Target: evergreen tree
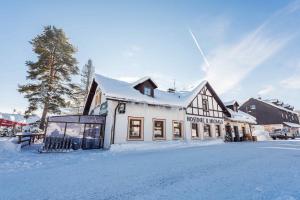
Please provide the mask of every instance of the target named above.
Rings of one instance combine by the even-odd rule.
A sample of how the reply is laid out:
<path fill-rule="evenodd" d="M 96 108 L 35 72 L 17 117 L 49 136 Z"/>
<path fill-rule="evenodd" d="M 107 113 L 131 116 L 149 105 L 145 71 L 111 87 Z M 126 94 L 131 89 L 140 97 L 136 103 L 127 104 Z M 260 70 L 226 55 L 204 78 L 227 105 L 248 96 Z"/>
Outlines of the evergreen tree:
<path fill-rule="evenodd" d="M 81 73 L 81 82 L 83 87 L 85 98 L 86 98 L 87 94 L 88 96 L 89 88 L 90 86 L 94 77 L 95 70 L 91 59 L 89 59 L 87 63 L 87 64 L 84 65 Z"/>
<path fill-rule="evenodd" d="M 77 85 L 74 88 L 74 96 L 77 98 L 73 98 L 68 101 L 67 109 L 63 110 L 64 114 L 82 114 L 84 105 L 85 102 L 89 91 L 89 88 L 91 84 L 94 77 L 94 67 L 90 58 L 87 63 L 87 64 L 84 65 L 81 71 L 81 83 Z"/>
<path fill-rule="evenodd" d="M 29 102 L 29 106 L 25 114 L 29 114 L 40 108 L 43 110 L 41 120 L 40 128 L 44 129 L 45 120 L 48 113 L 60 113 L 62 108 L 67 107 L 67 98 L 73 97 L 73 91 L 76 86 L 71 82 L 72 76 L 78 74 L 79 69 L 78 68 L 76 59 L 73 57 L 76 51 L 73 45 L 70 43 L 63 30 L 52 26 L 45 26 L 42 34 L 36 36 L 30 43 L 33 47 L 33 51 L 37 54 L 38 59 L 36 62 L 32 61 L 27 61 L 26 64 L 29 68 L 27 72 L 27 80 L 30 80 L 30 83 L 23 85 L 19 85 L 19 92 L 24 94 L 25 98 L 27 98 Z"/>

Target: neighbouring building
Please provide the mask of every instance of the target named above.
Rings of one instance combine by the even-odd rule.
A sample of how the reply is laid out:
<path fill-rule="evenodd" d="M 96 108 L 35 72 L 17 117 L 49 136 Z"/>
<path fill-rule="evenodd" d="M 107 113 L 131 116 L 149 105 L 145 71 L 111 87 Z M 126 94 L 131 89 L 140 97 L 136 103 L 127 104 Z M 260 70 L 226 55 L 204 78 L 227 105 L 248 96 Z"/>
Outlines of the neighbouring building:
<path fill-rule="evenodd" d="M 117 144 L 133 142 L 150 141 L 175 140 L 197 140 L 221 138 L 223 139 L 225 135 L 225 126 L 224 121 L 226 116 L 230 119 L 231 115 L 209 83 L 206 81 L 201 82 L 196 88 L 191 91 L 175 91 L 173 88 L 166 91 L 159 90 L 157 84 L 149 77 L 145 77 L 133 83 L 117 80 L 100 75 L 96 75 L 92 83 L 85 106 L 83 114 L 86 115 L 105 116 L 104 148 L 109 148 L 111 144 Z"/>
<path fill-rule="evenodd" d="M 294 111 L 294 107 L 276 99 L 263 100 L 259 98 L 249 98 L 239 109 L 255 117 L 257 121 L 257 124 L 263 126 L 265 130 L 270 132 L 276 129 L 288 128 L 292 133 L 298 134 L 300 126 L 299 122 L 298 113 Z"/>
<path fill-rule="evenodd" d="M 252 126 L 256 124 L 257 124 L 256 119 L 256 118 L 240 110 L 239 109 L 239 104 L 237 101 L 233 100 L 234 101 L 224 102 L 224 103 L 231 115 L 231 117 L 227 117 L 225 118 L 225 122 L 226 140 L 229 141 L 237 141 L 252 140 Z"/>

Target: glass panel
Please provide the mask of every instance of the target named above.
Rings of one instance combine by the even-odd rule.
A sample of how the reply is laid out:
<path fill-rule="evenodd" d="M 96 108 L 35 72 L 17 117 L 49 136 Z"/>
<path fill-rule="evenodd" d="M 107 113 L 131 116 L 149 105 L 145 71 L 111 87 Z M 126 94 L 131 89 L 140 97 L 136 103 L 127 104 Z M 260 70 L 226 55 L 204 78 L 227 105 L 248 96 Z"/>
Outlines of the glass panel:
<path fill-rule="evenodd" d="M 97 124 L 86 124 L 84 134 L 82 145 L 82 148 L 87 149 L 89 149 L 100 148 L 102 144 L 102 138 L 100 134 L 101 125 Z"/>
<path fill-rule="evenodd" d="M 164 121 L 154 121 L 154 137 L 157 138 L 163 138 L 164 136 Z"/>
<path fill-rule="evenodd" d="M 173 129 L 174 133 L 173 133 L 175 137 L 179 137 L 179 139 L 182 135 L 181 124 L 181 122 L 173 122 Z"/>
<path fill-rule="evenodd" d="M 144 88 L 144 94 L 150 96 L 151 96 L 151 88 L 145 87 Z"/>
<path fill-rule="evenodd" d="M 64 135 L 65 127 L 66 123 L 59 123 L 53 122 L 49 122 L 47 128 L 47 134 L 46 134 L 47 136 L 58 137 L 63 137 Z"/>
<path fill-rule="evenodd" d="M 129 137 L 132 138 L 141 138 L 141 126 L 142 122 L 141 120 L 131 119 L 130 120 L 130 126 Z"/>

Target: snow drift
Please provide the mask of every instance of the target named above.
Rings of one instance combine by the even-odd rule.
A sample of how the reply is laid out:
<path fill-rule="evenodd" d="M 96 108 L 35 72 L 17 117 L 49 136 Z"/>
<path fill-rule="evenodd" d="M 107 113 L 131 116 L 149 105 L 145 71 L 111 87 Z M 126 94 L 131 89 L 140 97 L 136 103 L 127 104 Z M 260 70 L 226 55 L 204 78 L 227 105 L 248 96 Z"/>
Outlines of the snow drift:
<path fill-rule="evenodd" d="M 2 152 L 6 152 L 15 153 L 20 151 L 21 149 L 21 145 L 20 145 L 15 142 L 15 138 L 0 138 L 0 153 Z"/>
<path fill-rule="evenodd" d="M 269 132 L 261 130 L 255 130 L 252 134 L 253 136 L 257 136 L 257 141 L 264 141 L 269 140 L 271 139 L 269 135 Z"/>
<path fill-rule="evenodd" d="M 132 142 L 124 144 L 115 144 L 111 145 L 110 151 L 113 152 L 133 151 L 148 150 L 164 149 L 179 148 L 184 148 L 200 146 L 206 146 L 211 145 L 222 144 L 225 142 L 221 139 L 216 139 L 212 140 L 206 140 L 202 141 L 198 140 L 190 141 L 166 141 L 146 142 L 140 143 L 136 142 Z"/>

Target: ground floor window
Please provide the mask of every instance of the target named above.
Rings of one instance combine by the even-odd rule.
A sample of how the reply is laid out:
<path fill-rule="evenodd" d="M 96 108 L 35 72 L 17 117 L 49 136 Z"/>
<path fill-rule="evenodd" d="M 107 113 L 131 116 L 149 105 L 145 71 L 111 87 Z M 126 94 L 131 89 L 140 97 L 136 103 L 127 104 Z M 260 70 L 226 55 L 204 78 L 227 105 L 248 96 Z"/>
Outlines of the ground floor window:
<path fill-rule="evenodd" d="M 211 129 L 209 124 L 204 124 L 204 137 L 211 137 Z"/>
<path fill-rule="evenodd" d="M 215 128 L 216 136 L 219 137 L 221 136 L 221 132 L 220 125 L 215 125 Z"/>
<path fill-rule="evenodd" d="M 182 138 L 183 134 L 182 136 L 182 122 L 178 121 L 173 121 L 173 136 L 175 139 L 178 138 Z"/>
<path fill-rule="evenodd" d="M 192 130 L 192 138 L 199 138 L 198 124 L 197 123 L 193 123 L 191 124 Z"/>
<path fill-rule="evenodd" d="M 128 124 L 129 122 L 128 133 L 128 140 L 143 140 L 143 128 L 144 124 L 143 123 L 144 119 L 143 118 L 133 117 L 129 117 Z"/>
<path fill-rule="evenodd" d="M 246 128 L 244 127 L 242 127 L 242 132 L 244 137 L 246 134 Z"/>
<path fill-rule="evenodd" d="M 154 119 L 153 122 L 153 135 L 154 139 L 165 139 L 165 120 L 158 119 Z"/>

